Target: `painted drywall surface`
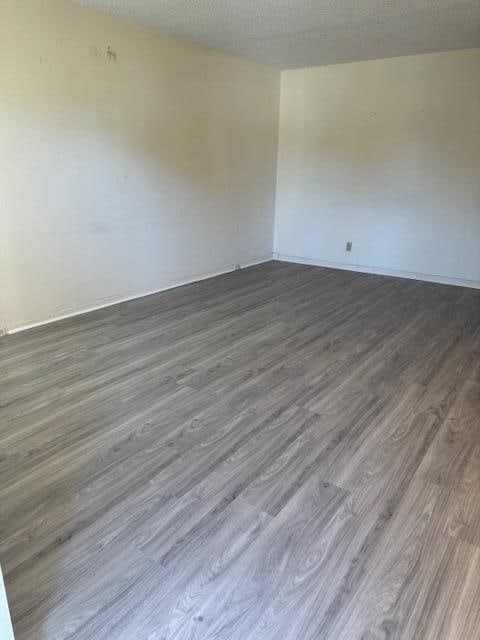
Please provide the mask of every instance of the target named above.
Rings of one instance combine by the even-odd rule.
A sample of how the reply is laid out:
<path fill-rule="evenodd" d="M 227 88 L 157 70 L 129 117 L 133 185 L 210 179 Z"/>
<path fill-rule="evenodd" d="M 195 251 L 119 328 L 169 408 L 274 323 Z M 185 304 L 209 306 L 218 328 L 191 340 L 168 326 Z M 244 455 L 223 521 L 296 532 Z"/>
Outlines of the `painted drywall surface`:
<path fill-rule="evenodd" d="M 320 263 L 372 268 L 389 273 L 402 272 L 480 282 L 480 49 L 476 49 L 288 71 L 282 72 L 277 198 L 275 225 L 275 251 L 284 256 Z M 354 243 L 352 253 L 345 252 L 346 241 Z"/>
<path fill-rule="evenodd" d="M 0 0 L 0 263 L 2 300 L 1 320 L 9 329 L 154 290 L 271 255 L 273 242 L 280 72 L 175 39 L 104 14 L 60 0 Z"/>
<path fill-rule="evenodd" d="M 7 598 L 3 581 L 2 571 L 0 566 L 0 638 L 3 640 L 14 640 L 13 632 L 11 622 Z"/>

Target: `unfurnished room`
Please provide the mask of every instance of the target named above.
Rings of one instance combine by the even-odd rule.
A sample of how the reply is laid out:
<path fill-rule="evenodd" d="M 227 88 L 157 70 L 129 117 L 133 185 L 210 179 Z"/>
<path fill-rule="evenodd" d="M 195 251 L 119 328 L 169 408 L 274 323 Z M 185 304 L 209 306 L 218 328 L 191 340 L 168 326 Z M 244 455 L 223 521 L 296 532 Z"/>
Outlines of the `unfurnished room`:
<path fill-rule="evenodd" d="M 480 0 L 0 0 L 0 640 L 480 640 Z"/>

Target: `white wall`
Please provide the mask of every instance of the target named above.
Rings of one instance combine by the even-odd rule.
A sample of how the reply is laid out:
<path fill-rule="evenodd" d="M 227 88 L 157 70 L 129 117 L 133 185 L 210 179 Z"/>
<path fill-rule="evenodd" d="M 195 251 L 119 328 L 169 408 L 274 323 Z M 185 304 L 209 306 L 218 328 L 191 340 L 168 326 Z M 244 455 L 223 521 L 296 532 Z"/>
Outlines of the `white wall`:
<path fill-rule="evenodd" d="M 282 73 L 275 243 L 275 251 L 285 258 L 390 273 L 411 273 L 435 280 L 480 284 L 480 49 L 476 49 L 288 71 Z M 353 241 L 353 253 L 345 252 L 346 241 Z"/>
<path fill-rule="evenodd" d="M 5 592 L 1 567 L 0 568 L 0 640 L 14 640 L 13 632 L 11 622 L 6 593 Z"/>
<path fill-rule="evenodd" d="M 241 264 L 272 257 L 280 72 L 178 40 L 62 0 L 0 0 L 0 260 L 1 294 L 0 325 L 10 329 L 154 290 Z M 107 59 L 109 45 L 116 53 L 116 61 Z"/>

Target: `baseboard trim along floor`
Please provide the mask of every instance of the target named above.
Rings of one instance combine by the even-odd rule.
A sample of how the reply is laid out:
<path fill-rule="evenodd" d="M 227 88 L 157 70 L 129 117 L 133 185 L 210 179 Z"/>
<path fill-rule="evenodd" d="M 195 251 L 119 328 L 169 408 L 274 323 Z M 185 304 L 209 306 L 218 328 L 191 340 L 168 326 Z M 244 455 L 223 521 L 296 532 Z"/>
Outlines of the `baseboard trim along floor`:
<path fill-rule="evenodd" d="M 32 321 L 24 321 L 12 326 L 8 326 L 4 329 L 0 331 L 0 335 L 10 335 L 30 329 L 46 325 L 102 309 L 119 304 L 153 295 L 188 284 L 190 284 L 235 271 L 267 262 L 272 260 L 272 254 L 270 254 L 241 263 L 231 264 L 219 268 L 215 270 L 199 274 L 180 280 L 173 281 L 159 288 L 136 293 L 131 293 L 124 295 L 108 297 L 84 307 L 73 309 L 58 310 L 44 319 Z"/>
<path fill-rule="evenodd" d="M 427 282 L 465 287 L 470 288 L 480 289 L 480 281 L 472 280 L 441 275 L 430 274 L 392 269 L 381 267 L 374 267 L 365 265 L 336 262 L 314 258 L 295 256 L 274 252 L 273 259 L 289 263 L 310 265 L 364 273 L 404 278 Z"/>

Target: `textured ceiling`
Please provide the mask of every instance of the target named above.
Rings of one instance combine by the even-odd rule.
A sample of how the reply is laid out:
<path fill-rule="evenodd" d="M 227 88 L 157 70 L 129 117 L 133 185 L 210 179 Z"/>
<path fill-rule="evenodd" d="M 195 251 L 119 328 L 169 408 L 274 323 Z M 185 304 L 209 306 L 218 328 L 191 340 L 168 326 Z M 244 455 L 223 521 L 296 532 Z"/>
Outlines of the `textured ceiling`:
<path fill-rule="evenodd" d="M 480 46 L 480 0 L 74 0 L 79 4 L 99 9 L 155 27 L 164 32 L 180 36 L 248 59 L 282 68 L 291 68 L 473 47 Z"/>

